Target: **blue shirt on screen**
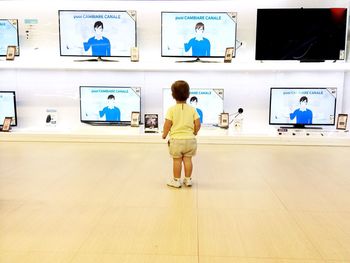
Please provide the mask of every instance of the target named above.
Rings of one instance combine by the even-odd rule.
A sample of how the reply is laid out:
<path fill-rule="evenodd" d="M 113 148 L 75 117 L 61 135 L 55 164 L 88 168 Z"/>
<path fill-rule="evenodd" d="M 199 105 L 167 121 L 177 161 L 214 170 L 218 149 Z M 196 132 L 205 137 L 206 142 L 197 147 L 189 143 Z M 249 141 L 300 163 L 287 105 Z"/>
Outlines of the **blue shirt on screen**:
<path fill-rule="evenodd" d="M 199 41 L 195 39 L 197 38 L 192 38 L 189 42 L 184 44 L 184 47 L 186 52 L 190 49 L 192 48 L 192 56 L 198 56 L 196 57 L 205 56 L 210 56 L 210 42 L 208 39 L 204 38 L 201 40 Z"/>
<path fill-rule="evenodd" d="M 120 121 L 120 112 L 119 108 L 115 107 L 111 109 L 108 107 L 104 107 L 102 111 L 99 112 L 101 119 L 105 114 L 106 118 L 106 121 Z"/>
<path fill-rule="evenodd" d="M 203 112 L 198 108 L 196 108 L 196 110 L 200 118 L 200 123 L 203 123 Z"/>
<path fill-rule="evenodd" d="M 290 113 L 290 119 L 293 120 L 296 116 L 296 123 L 299 124 L 312 124 L 312 121 L 313 115 L 311 110 L 307 109 L 305 111 L 301 111 L 299 108 L 292 113 Z"/>
<path fill-rule="evenodd" d="M 87 51 L 88 51 L 91 46 L 92 50 L 92 55 L 95 56 L 111 56 L 110 43 L 110 42 L 107 38 L 103 37 L 101 38 L 103 39 L 98 40 L 94 37 L 92 37 L 87 41 L 89 42 L 84 42 L 84 50 Z"/>

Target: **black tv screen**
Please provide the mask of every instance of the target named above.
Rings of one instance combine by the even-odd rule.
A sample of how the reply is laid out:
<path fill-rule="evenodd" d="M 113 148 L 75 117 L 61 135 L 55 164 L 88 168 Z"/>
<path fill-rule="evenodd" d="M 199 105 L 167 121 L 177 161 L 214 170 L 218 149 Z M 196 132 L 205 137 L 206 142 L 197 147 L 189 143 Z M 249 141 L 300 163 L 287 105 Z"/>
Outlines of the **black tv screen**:
<path fill-rule="evenodd" d="M 257 9 L 257 16 L 256 41 L 256 60 L 289 60 L 312 61 L 337 60 L 344 60 L 345 56 L 347 13 L 347 8 L 299 8 L 297 9 L 290 8 L 286 9 Z"/>

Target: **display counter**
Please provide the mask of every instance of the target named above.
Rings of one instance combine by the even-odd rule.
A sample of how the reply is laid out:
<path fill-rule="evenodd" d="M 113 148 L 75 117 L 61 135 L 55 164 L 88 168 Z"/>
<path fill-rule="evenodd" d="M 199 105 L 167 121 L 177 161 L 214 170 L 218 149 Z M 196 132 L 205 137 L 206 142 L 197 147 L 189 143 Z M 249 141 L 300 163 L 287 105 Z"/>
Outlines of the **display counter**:
<path fill-rule="evenodd" d="M 207 126 L 202 128 L 197 136 L 198 144 L 217 144 L 221 145 L 234 144 L 271 145 L 299 145 L 350 146 L 350 139 L 349 132 L 340 130 L 330 129 L 291 129 L 286 132 L 279 133 L 275 127 L 264 131 L 251 131 L 239 130 L 232 127 L 228 129 L 223 129 L 216 127 L 211 127 Z M 15 129 L 9 132 L 0 132 L 0 141 L 7 142 L 33 142 L 37 141 L 44 142 L 81 142 L 142 143 L 161 144 L 167 142 L 161 138 L 161 132 L 155 133 L 144 133 L 144 126 L 136 127 L 129 126 L 121 127 L 109 126 L 111 127 L 92 126 L 88 126 L 73 130 L 59 130 L 51 127 L 45 130 Z"/>

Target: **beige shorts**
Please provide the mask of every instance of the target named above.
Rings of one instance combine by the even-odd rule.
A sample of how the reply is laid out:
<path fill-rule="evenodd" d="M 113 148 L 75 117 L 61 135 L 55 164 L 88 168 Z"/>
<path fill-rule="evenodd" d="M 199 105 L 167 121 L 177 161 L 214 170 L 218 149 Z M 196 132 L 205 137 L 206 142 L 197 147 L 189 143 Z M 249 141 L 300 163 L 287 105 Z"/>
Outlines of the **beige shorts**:
<path fill-rule="evenodd" d="M 195 155 L 196 153 L 197 147 L 197 143 L 195 138 L 193 139 L 171 139 L 168 141 L 169 151 L 170 155 L 174 158 L 191 157 Z"/>

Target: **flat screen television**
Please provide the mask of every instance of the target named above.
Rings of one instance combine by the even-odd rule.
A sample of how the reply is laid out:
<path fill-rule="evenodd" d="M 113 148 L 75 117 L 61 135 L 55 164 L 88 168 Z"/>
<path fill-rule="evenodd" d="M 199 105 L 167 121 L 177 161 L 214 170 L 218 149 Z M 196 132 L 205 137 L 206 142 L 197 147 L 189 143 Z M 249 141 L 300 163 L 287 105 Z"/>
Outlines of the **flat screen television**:
<path fill-rule="evenodd" d="M 15 55 L 19 57 L 19 35 L 18 20 L 16 19 L 0 19 L 0 56 L 6 56 L 7 52 L 7 47 L 10 46 L 16 46 L 16 50 Z"/>
<path fill-rule="evenodd" d="M 130 124 L 131 120 L 131 112 L 140 112 L 141 108 L 141 91 L 140 87 L 125 87 L 117 86 L 113 87 L 109 86 L 80 86 L 80 114 L 81 122 L 92 124 L 109 125 L 117 124 L 126 125 Z"/>
<path fill-rule="evenodd" d="M 270 91 L 269 124 L 274 125 L 290 125 L 297 128 L 302 128 L 316 126 L 335 125 L 337 88 L 312 88 L 272 87 Z"/>
<path fill-rule="evenodd" d="M 226 48 L 230 47 L 234 48 L 233 56 L 235 56 L 237 21 L 237 17 L 236 13 L 230 12 L 161 12 L 161 57 L 170 57 L 219 58 L 223 58 L 225 55 Z"/>
<path fill-rule="evenodd" d="M 5 117 L 12 117 L 11 127 L 12 126 L 17 126 L 17 119 L 16 100 L 15 91 L 0 91 L 0 126 L 2 126 L 4 121 Z"/>
<path fill-rule="evenodd" d="M 187 101 L 188 104 L 196 108 L 198 114 L 200 118 L 201 124 L 208 125 L 218 124 L 218 120 L 219 116 L 223 111 L 224 105 L 224 89 L 219 89 L 203 88 L 201 89 L 190 89 L 190 95 Z M 171 88 L 167 88 L 163 90 L 163 117 L 165 118 L 168 109 L 176 103 L 172 96 Z"/>
<path fill-rule="evenodd" d="M 103 11 L 81 10 L 59 10 L 59 32 L 60 54 L 62 56 L 95 57 L 99 58 L 104 57 L 130 57 L 131 53 L 131 48 L 137 46 L 136 11 Z"/>
<path fill-rule="evenodd" d="M 287 9 L 257 9 L 257 16 L 256 39 L 256 51 L 255 56 L 256 60 L 296 60 L 308 62 L 318 62 L 328 60 L 344 60 L 345 56 L 347 21 L 347 8 L 289 8 Z"/>

